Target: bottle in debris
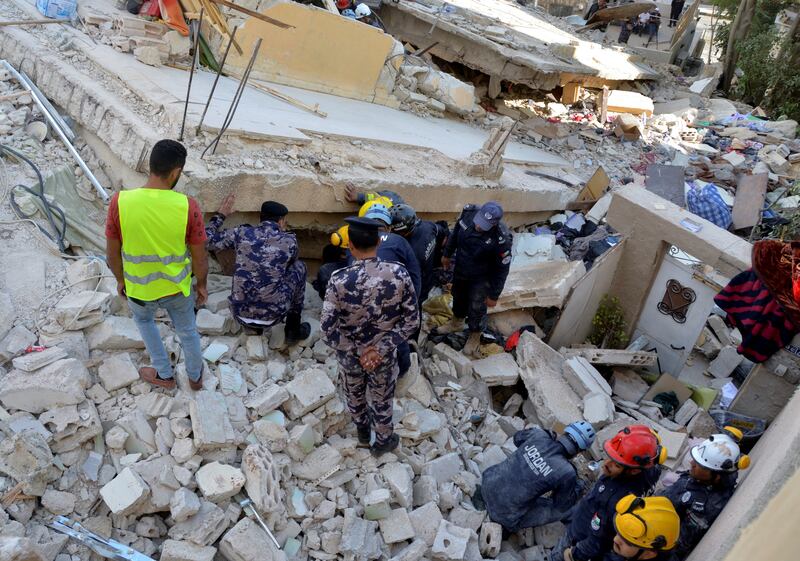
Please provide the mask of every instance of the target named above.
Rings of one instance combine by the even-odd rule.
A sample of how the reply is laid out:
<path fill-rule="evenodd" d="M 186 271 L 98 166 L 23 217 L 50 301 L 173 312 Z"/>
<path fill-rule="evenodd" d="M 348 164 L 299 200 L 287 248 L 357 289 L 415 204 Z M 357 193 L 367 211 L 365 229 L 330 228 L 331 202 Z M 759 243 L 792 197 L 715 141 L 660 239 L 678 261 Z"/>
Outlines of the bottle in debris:
<path fill-rule="evenodd" d="M 45 16 L 49 18 L 60 19 L 72 19 L 76 16 L 77 4 L 77 0 L 37 0 L 36 5 L 38 10 Z"/>

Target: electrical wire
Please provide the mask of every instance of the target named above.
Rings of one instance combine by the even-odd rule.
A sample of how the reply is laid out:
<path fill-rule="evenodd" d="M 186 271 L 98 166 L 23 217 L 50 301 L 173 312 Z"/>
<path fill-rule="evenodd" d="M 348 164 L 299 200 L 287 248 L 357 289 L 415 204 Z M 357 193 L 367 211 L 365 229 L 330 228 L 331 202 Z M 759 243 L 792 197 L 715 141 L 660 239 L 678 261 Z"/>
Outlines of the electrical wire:
<path fill-rule="evenodd" d="M 65 239 L 67 222 L 64 211 L 59 207 L 48 200 L 44 191 L 44 180 L 40 169 L 27 157 L 16 150 L 0 143 L 0 153 L 4 152 L 28 164 L 37 176 L 38 189 L 33 189 L 25 185 L 19 184 L 3 193 L 3 202 L 7 196 L 14 212 L 21 221 L 33 223 L 49 240 L 58 246 L 60 253 L 64 253 L 67 248 Z M 44 215 L 52 230 L 52 233 L 33 220 L 34 214 L 25 214 L 15 200 L 13 191 L 19 189 L 27 192 L 41 201 Z M 60 225 L 56 222 L 60 219 Z"/>

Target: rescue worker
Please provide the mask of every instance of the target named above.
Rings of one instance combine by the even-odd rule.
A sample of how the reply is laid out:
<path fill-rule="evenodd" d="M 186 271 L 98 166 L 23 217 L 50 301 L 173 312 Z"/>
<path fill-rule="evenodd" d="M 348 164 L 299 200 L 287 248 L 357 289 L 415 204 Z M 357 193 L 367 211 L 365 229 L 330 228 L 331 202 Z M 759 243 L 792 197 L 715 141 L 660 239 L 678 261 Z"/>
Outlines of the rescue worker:
<path fill-rule="evenodd" d="M 356 20 L 385 31 L 383 26 L 377 17 L 372 11 L 368 5 L 363 3 L 356 4 L 355 12 Z"/>
<path fill-rule="evenodd" d="M 504 461 L 487 469 L 482 475 L 480 496 L 492 521 L 500 524 L 509 532 L 516 532 L 526 528 L 536 527 L 558 521 L 580 498 L 577 470 L 569 460 L 590 447 L 596 435 L 592 425 L 584 420 L 567 425 L 562 436 L 537 427 L 517 432 L 514 436 L 515 452 Z"/>
<path fill-rule="evenodd" d="M 504 287 L 511 261 L 512 235 L 502 220 L 503 209 L 497 202 L 489 201 L 479 209 L 474 205 L 465 206 L 445 247 L 442 260 L 443 268 L 449 269 L 452 257 L 456 255 L 452 287 L 454 317 L 450 324 L 438 328 L 437 333 L 452 333 L 465 330 L 465 320 L 470 334 L 463 351 L 465 355 L 474 355 L 479 346 L 481 334 L 487 325 L 487 307 L 495 307 Z"/>
<path fill-rule="evenodd" d="M 349 253 L 348 225 L 344 225 L 330 235 L 330 243 L 323 248 L 322 259 L 322 264 L 318 271 L 316 279 L 312 281 L 312 285 L 319 295 L 321 299 L 324 299 L 327 285 L 333 272 L 348 265 Z"/>
<path fill-rule="evenodd" d="M 203 362 L 199 335 L 196 326 L 195 305 L 202 306 L 207 298 L 207 279 L 208 267 L 202 211 L 195 200 L 173 190 L 181 175 L 187 156 L 185 146 L 173 140 L 165 139 L 157 142 L 152 149 L 149 161 L 149 178 L 143 187 L 116 193 L 110 201 L 106 224 L 107 262 L 117 281 L 118 294 L 126 299 L 153 366 L 139 368 L 139 376 L 146 382 L 167 389 L 176 388 L 172 366 L 155 321 L 155 314 L 159 308 L 165 309 L 171 318 L 182 347 L 190 387 L 194 390 L 202 389 Z M 197 280 L 192 293 L 192 276 Z"/>
<path fill-rule="evenodd" d="M 551 553 L 551 561 L 599 561 L 611 551 L 614 537 L 613 519 L 616 505 L 621 498 L 631 493 L 638 496 L 648 494 L 660 477 L 660 465 L 666 460 L 667 452 L 662 446 L 658 434 L 645 425 L 632 425 L 621 430 L 613 437 L 605 442 L 603 447 L 607 458 L 602 465 L 602 474 L 587 495 L 576 504 L 563 520 L 567 525 L 565 533 Z"/>
<path fill-rule="evenodd" d="M 739 469 L 746 469 L 749 465 L 749 457 L 740 453 L 739 442 L 742 437 L 742 432 L 733 427 L 725 427 L 722 434 L 715 434 L 691 450 L 691 462 L 689 472 L 683 473 L 676 482 L 658 493 L 672 501 L 681 520 L 680 538 L 674 553 L 679 560 L 686 559 L 733 495 L 737 481 Z"/>
<path fill-rule="evenodd" d="M 351 183 L 345 184 L 345 199 L 349 202 L 356 203 L 361 209 L 366 202 L 376 201 L 390 208 L 394 204 L 398 204 L 406 202 L 401 196 L 395 192 L 390 190 L 386 190 L 367 192 L 359 192 L 357 188 Z"/>
<path fill-rule="evenodd" d="M 375 432 L 375 441 L 372 446 L 373 453 L 378 454 L 395 449 L 400 439 L 393 431 L 393 398 L 398 374 L 397 347 L 408 339 L 416 329 L 419 319 L 415 292 L 407 271 L 400 264 L 383 261 L 377 254 L 379 240 L 378 223 L 371 219 L 351 217 L 345 220 L 349 225 L 349 238 L 350 250 L 356 260 L 353 265 L 336 271 L 329 282 L 321 314 L 321 328 L 323 339 L 336 353 L 348 408 L 357 428 L 358 440 L 361 445 L 369 445 L 373 428 Z"/>
<path fill-rule="evenodd" d="M 441 253 L 449 235 L 449 229 L 436 223 L 419 219 L 415 211 L 410 205 L 403 203 L 398 203 L 389 208 L 392 221 L 391 226 L 392 232 L 400 235 L 408 241 L 420 267 L 421 279 L 421 289 L 418 295 L 418 301 L 420 306 L 424 303 L 434 285 L 435 275 L 434 271 L 439 265 L 441 261 Z"/>
<path fill-rule="evenodd" d="M 231 193 L 223 202 L 219 210 L 210 220 L 207 230 L 209 251 L 232 249 L 236 252 L 235 266 L 229 303 L 233 316 L 241 325 L 259 331 L 285 321 L 285 334 L 287 342 L 295 342 L 307 338 L 310 333 L 310 324 L 301 321 L 307 274 L 305 264 L 300 260 L 297 240 L 294 233 L 286 231 L 288 209 L 276 201 L 266 201 L 261 205 L 260 224 L 256 226 L 244 225 L 229 229 L 221 229 L 227 215 L 231 213 L 236 197 Z"/>
<path fill-rule="evenodd" d="M 615 507 L 614 525 L 616 532 L 613 542 L 613 553 L 607 554 L 604 561 L 642 561 L 646 560 L 665 561 L 673 559 L 672 551 L 678 541 L 681 530 L 679 517 L 673 504 L 665 497 L 640 497 L 630 494 L 619 500 Z"/>

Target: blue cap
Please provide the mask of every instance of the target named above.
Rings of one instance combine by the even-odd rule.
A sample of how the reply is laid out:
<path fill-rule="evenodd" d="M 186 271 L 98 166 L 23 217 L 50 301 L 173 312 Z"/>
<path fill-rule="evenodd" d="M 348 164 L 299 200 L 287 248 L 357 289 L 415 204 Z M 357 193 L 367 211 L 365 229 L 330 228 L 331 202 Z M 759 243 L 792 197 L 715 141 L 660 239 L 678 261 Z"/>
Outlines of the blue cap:
<path fill-rule="evenodd" d="M 503 215 L 503 208 L 496 202 L 490 201 L 486 203 L 478 210 L 473 219 L 474 224 L 481 228 L 483 230 L 490 230 L 496 226 L 500 221 Z"/>
<path fill-rule="evenodd" d="M 392 222 L 391 215 L 389 209 L 385 205 L 381 204 L 373 204 L 366 213 L 364 217 L 370 219 L 382 221 L 384 223 L 388 226 L 390 226 Z"/>

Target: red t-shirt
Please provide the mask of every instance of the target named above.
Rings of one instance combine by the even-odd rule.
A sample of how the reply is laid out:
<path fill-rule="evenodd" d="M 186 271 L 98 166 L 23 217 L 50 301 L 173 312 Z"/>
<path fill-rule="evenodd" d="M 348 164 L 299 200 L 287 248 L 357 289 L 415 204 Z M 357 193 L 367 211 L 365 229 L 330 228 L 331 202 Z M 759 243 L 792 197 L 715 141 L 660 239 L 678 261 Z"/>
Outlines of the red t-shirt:
<path fill-rule="evenodd" d="M 192 198 L 188 196 L 188 217 L 186 235 L 185 241 L 187 245 L 196 245 L 205 243 L 207 239 L 202 212 L 197 202 Z M 111 239 L 122 240 L 118 202 L 119 193 L 115 193 L 110 200 L 105 231 L 106 237 Z"/>

